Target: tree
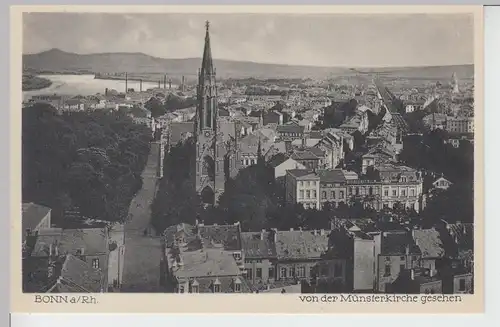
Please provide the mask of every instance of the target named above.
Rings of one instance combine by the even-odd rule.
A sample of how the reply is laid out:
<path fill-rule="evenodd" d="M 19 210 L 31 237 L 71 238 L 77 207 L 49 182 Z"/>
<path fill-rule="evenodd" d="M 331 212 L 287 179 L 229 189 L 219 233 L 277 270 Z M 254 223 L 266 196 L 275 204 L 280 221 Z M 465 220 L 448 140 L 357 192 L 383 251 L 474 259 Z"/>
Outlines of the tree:
<path fill-rule="evenodd" d="M 166 110 L 161 101 L 156 97 L 152 97 L 144 104 L 145 108 L 149 110 L 151 113 L 152 117 L 156 118 L 165 114 Z"/>

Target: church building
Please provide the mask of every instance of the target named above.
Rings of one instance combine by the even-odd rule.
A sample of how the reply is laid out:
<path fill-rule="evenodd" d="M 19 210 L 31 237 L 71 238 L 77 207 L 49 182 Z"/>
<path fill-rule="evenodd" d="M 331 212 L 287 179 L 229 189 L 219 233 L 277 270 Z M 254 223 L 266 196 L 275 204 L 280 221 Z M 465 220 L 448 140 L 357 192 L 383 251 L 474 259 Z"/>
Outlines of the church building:
<path fill-rule="evenodd" d="M 190 122 L 171 123 L 170 130 L 170 138 L 178 140 L 184 139 L 180 134 L 188 134 L 194 137 L 196 145 L 196 161 L 194 169 L 195 173 L 195 184 L 196 190 L 201 196 L 204 204 L 215 205 L 225 188 L 226 181 L 237 174 L 239 164 L 237 134 L 236 124 L 226 118 L 219 118 L 216 78 L 216 72 L 213 62 L 210 44 L 209 23 L 207 22 L 204 48 L 201 66 L 198 76 L 196 115 Z"/>

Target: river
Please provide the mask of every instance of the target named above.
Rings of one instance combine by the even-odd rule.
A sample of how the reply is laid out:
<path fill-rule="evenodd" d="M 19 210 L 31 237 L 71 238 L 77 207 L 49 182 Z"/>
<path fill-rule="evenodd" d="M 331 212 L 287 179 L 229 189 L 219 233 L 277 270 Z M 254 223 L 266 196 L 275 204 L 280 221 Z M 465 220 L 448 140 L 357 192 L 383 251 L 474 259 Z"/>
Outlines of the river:
<path fill-rule="evenodd" d="M 106 88 L 111 89 L 121 92 L 125 91 L 125 80 L 113 80 L 95 79 L 93 75 L 64 75 L 38 75 L 38 76 L 49 79 L 53 84 L 45 89 L 27 91 L 23 91 L 23 99 L 26 100 L 35 95 L 55 94 L 66 95 L 80 95 L 84 96 L 91 95 L 98 93 L 104 94 Z M 139 91 L 140 87 L 140 81 L 132 81 L 128 80 L 128 89 L 132 88 L 136 91 Z M 150 82 L 143 82 L 142 89 L 145 90 L 152 88 L 158 87 L 158 83 Z"/>

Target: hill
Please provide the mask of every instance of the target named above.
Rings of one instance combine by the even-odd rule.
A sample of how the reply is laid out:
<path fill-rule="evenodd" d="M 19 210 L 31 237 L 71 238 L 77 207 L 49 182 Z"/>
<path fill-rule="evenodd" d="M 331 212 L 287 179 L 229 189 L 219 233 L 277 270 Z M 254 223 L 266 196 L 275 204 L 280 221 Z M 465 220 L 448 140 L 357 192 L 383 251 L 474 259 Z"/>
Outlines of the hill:
<path fill-rule="evenodd" d="M 58 49 L 53 49 L 35 54 L 23 54 L 23 65 L 26 71 L 37 73 L 120 73 L 128 72 L 132 74 L 148 75 L 153 74 L 167 74 L 171 77 L 178 77 L 184 75 L 189 78 L 195 77 L 200 64 L 201 58 L 171 59 L 158 58 L 141 53 L 109 53 L 79 54 L 66 52 Z M 355 75 L 359 71 L 369 71 L 368 69 L 353 70 L 346 67 L 324 67 L 269 64 L 244 61 L 219 60 L 215 58 L 214 63 L 217 68 L 217 75 L 221 78 L 301 78 L 305 77 L 320 78 Z M 473 75 L 473 65 L 468 65 L 458 66 L 392 68 L 375 69 L 371 71 L 383 72 L 383 74 L 396 75 L 400 74 L 404 77 L 439 78 L 449 79 L 454 71 L 458 78 L 466 78 Z"/>

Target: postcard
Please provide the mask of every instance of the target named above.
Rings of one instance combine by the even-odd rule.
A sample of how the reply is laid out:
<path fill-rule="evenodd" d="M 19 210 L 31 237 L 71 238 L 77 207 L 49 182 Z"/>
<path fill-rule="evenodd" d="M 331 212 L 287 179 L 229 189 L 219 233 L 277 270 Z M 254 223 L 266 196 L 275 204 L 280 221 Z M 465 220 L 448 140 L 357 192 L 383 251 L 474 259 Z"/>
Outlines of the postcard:
<path fill-rule="evenodd" d="M 13 312 L 176 313 L 476 313 L 484 311 L 483 248 L 483 54 L 482 6 L 15 6 L 11 8 L 11 168 L 11 295 Z"/>

